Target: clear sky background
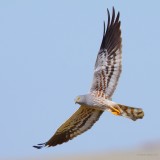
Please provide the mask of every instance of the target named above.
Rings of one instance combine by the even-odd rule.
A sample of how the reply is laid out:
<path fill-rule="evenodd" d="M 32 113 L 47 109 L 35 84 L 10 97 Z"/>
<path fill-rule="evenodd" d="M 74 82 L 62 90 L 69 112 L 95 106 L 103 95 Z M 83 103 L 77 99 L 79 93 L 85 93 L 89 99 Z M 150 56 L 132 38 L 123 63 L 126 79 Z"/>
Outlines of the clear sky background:
<path fill-rule="evenodd" d="M 140 0 L 129 1 L 111 0 L 79 1 L 69 0 L 65 1 L 37 0 L 1 0 L 0 3 L 0 158 L 15 157 L 21 157 L 43 155 L 61 155 L 77 153 L 105 151 L 124 148 L 134 148 L 153 141 L 160 141 L 160 75 L 160 15 L 160 0 Z M 93 69 L 98 50 L 99 50 L 103 32 L 103 21 L 107 19 L 107 7 L 111 11 L 114 5 L 116 12 L 120 11 L 121 24 L 123 44 L 123 71 L 116 91 L 112 99 L 119 103 L 143 108 L 145 113 L 144 119 L 134 122 L 128 119 L 121 117 L 117 117 L 106 111 L 93 128 L 84 134 L 69 142 L 55 147 L 39 150 L 34 149 L 32 145 L 47 141 L 61 124 L 72 115 L 73 112 L 77 110 L 79 106 L 74 104 L 74 99 L 77 95 L 87 93 L 89 90 L 93 76 Z"/>

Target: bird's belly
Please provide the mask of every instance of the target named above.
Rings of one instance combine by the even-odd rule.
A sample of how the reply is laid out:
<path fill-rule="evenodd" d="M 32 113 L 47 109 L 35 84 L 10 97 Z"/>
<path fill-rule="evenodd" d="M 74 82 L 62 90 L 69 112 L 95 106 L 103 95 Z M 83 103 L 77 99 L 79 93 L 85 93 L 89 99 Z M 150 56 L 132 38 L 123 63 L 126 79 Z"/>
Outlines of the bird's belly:
<path fill-rule="evenodd" d="M 99 110 L 105 111 L 103 110 L 105 110 L 107 106 L 106 107 L 105 101 L 100 100 L 102 101 L 99 100 L 95 101 L 94 100 L 93 104 L 90 104 L 86 106 L 94 109 Z"/>

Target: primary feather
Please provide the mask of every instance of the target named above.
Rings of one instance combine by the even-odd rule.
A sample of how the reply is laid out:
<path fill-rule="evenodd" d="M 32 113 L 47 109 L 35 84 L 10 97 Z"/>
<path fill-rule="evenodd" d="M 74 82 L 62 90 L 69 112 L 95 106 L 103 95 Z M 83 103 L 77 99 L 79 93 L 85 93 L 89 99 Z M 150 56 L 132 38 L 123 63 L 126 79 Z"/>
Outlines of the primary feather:
<path fill-rule="evenodd" d="M 103 111 L 93 109 L 83 106 L 81 106 L 66 122 L 59 127 L 54 135 L 45 143 L 40 144 L 36 146 L 32 146 L 38 149 L 42 148 L 42 147 L 46 146 L 50 147 L 51 146 L 56 146 L 57 144 L 61 144 L 70 140 L 86 131 L 92 127 L 93 125 L 99 118 L 103 112 Z"/>
<path fill-rule="evenodd" d="M 108 10 L 107 9 L 108 15 L 108 22 L 107 29 L 105 29 L 105 24 L 104 27 L 104 33 L 100 49 L 96 60 L 94 73 L 93 82 L 91 87 L 90 92 L 94 92 L 98 95 L 96 96 L 106 96 L 106 98 L 111 98 L 111 97 L 113 93 L 116 88 L 121 71 L 122 67 L 121 60 L 122 62 L 122 50 L 121 52 L 122 44 L 121 45 L 122 41 L 121 35 L 120 24 L 119 18 L 120 14 L 119 11 L 116 17 L 115 16 L 115 11 L 113 7 L 113 10 L 112 17 L 110 20 L 110 14 Z"/>

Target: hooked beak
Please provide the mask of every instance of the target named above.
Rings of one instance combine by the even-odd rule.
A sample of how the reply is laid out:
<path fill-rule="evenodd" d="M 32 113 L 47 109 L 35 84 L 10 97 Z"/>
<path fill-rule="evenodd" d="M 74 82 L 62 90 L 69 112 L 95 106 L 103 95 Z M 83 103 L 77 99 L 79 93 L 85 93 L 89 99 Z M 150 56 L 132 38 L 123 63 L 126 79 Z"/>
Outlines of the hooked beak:
<path fill-rule="evenodd" d="M 77 101 L 77 100 L 75 99 L 74 101 L 76 105 Z"/>

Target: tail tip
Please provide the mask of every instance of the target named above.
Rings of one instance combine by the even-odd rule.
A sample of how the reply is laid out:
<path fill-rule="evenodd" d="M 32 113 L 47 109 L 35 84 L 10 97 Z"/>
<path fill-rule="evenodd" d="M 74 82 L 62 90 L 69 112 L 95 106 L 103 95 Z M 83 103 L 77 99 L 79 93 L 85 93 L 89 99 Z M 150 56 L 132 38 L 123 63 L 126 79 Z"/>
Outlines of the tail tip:
<path fill-rule="evenodd" d="M 132 120 L 136 121 L 138 119 L 142 119 L 144 117 L 144 113 L 142 109 L 140 107 L 135 114 Z"/>

